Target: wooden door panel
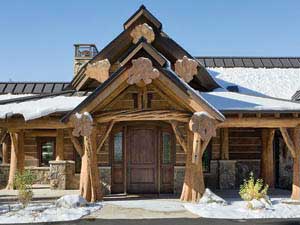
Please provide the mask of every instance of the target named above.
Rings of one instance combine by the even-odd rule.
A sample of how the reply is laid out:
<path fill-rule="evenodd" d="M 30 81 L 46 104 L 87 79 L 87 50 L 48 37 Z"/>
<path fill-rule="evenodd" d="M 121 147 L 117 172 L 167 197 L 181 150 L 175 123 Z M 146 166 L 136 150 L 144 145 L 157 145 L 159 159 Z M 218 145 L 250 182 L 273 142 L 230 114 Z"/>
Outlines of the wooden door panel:
<path fill-rule="evenodd" d="M 131 169 L 130 178 L 131 184 L 154 184 L 155 182 L 155 171 L 154 169 L 144 168 L 145 169 L 139 168 L 133 168 L 135 169 Z"/>
<path fill-rule="evenodd" d="M 128 193 L 153 193 L 157 192 L 157 159 L 158 161 L 157 152 L 157 132 L 155 127 L 149 127 L 141 126 L 139 127 L 132 127 L 128 128 L 128 167 L 127 165 L 128 173 Z"/>

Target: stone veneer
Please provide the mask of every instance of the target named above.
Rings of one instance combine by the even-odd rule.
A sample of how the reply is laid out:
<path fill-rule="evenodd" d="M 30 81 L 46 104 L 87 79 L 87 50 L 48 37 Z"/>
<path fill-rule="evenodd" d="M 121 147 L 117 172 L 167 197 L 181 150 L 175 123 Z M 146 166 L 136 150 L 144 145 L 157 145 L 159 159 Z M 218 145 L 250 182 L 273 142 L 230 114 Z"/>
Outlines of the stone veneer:
<path fill-rule="evenodd" d="M 250 172 L 253 171 L 254 175 L 258 177 L 260 170 L 260 160 L 211 160 L 210 165 L 210 171 L 204 174 L 204 179 L 206 187 L 213 189 L 234 189 L 239 188 L 245 178 L 246 179 L 248 177 Z M 180 194 L 181 192 L 184 179 L 185 172 L 185 166 L 174 166 L 174 194 Z"/>
<path fill-rule="evenodd" d="M 49 178 L 50 168 L 48 167 L 25 167 L 25 169 L 29 169 L 37 178 L 35 183 L 38 184 L 50 184 L 50 182 Z M 9 168 L 10 168 L 9 164 L 4 164 L 0 165 L 0 188 L 4 188 L 6 185 L 8 180 L 9 174 Z"/>
<path fill-rule="evenodd" d="M 66 160 L 63 160 L 59 161 L 51 161 L 49 162 L 50 166 L 50 172 L 49 176 L 50 180 L 50 185 L 51 189 L 64 190 L 70 189 L 73 187 L 72 182 L 75 175 L 75 162 L 70 160 L 71 161 Z"/>

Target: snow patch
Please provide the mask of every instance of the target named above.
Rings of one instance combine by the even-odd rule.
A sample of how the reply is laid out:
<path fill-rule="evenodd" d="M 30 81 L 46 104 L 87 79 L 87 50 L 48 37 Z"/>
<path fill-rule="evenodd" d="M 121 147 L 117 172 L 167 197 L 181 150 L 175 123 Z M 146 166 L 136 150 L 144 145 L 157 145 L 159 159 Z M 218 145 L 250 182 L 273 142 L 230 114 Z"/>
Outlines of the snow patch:
<path fill-rule="evenodd" d="M 220 85 L 225 88 L 229 86 L 236 85 L 238 86 L 241 93 L 254 95 L 261 96 L 268 96 L 290 100 L 294 94 L 300 87 L 300 69 L 268 68 L 242 68 L 237 67 L 233 68 L 208 68 L 208 71 L 210 74 L 216 81 Z"/>
<path fill-rule="evenodd" d="M 65 195 L 58 199 L 55 204 L 57 208 L 58 207 L 71 208 L 83 207 L 87 205 L 88 204 L 87 202 L 82 196 L 78 195 Z"/>
<path fill-rule="evenodd" d="M 206 188 L 204 193 L 200 200 L 199 201 L 200 204 L 205 204 L 216 203 L 226 205 L 227 203 L 224 199 L 220 197 L 213 193 L 210 189 Z"/>
<path fill-rule="evenodd" d="M 253 110 L 257 111 L 270 110 L 284 111 L 285 110 L 300 110 L 300 104 L 296 102 L 293 102 L 285 100 L 276 99 L 268 97 L 261 97 L 255 96 L 226 91 L 219 91 L 217 92 L 204 92 L 198 93 L 207 101 L 219 110 L 224 110 L 222 111 L 231 110 L 249 110 L 249 111 Z"/>
<path fill-rule="evenodd" d="M 185 208 L 191 212 L 205 218 L 231 219 L 248 219 L 271 218 L 300 218 L 300 206 L 299 202 L 293 204 L 293 201 L 289 201 L 288 199 L 276 198 L 271 198 L 272 205 L 269 205 L 267 201 L 266 202 L 255 200 L 250 201 L 254 206 L 255 210 L 251 209 L 247 207 L 248 202 L 238 199 L 228 199 L 227 205 L 216 203 L 196 203 L 198 204 L 186 203 L 184 204 Z"/>
<path fill-rule="evenodd" d="M 42 117 L 57 112 L 64 112 L 72 110 L 86 98 L 86 96 L 82 97 L 74 96 L 58 96 L 54 97 L 42 98 L 41 99 L 25 101 L 24 102 L 4 104 L 5 105 L 0 105 L 0 119 L 4 119 L 9 116 L 17 114 L 22 115 L 26 121 Z"/>
<path fill-rule="evenodd" d="M 88 204 L 85 200 L 75 195 L 70 195 L 68 196 L 64 196 L 55 203 L 33 203 L 29 204 L 26 208 L 21 208 L 21 204 L 15 204 L 1 205 L 0 210 L 0 224 L 5 224 L 28 223 L 48 222 L 59 221 L 68 221 L 80 219 L 82 217 L 90 214 L 102 208 L 102 203 L 92 203 Z"/>

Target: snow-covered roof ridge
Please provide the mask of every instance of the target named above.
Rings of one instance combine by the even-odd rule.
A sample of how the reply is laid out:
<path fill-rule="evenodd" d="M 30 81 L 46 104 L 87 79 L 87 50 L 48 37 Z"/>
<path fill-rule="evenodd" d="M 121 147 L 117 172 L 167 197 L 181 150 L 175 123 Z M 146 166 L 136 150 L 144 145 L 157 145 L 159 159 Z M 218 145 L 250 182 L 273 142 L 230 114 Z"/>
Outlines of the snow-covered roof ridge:
<path fill-rule="evenodd" d="M 235 85 L 239 87 L 239 92 L 245 94 L 249 94 L 257 96 L 265 96 L 274 97 L 280 99 L 286 99 L 291 100 L 296 91 L 300 89 L 300 68 L 291 69 L 281 68 L 271 68 L 267 69 L 259 68 L 241 68 L 237 67 L 235 68 L 207 68 L 210 74 L 216 81 L 219 85 L 226 89 L 229 86 Z"/>

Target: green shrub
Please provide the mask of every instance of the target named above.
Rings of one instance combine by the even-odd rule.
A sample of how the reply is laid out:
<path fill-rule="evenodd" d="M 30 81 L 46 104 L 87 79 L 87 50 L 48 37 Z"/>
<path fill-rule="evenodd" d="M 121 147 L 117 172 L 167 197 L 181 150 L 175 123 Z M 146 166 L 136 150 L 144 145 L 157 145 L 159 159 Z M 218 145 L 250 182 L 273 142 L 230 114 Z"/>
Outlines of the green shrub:
<path fill-rule="evenodd" d="M 32 185 L 36 179 L 36 177 L 31 171 L 27 170 L 25 170 L 25 171 L 21 173 L 19 172 L 16 173 L 14 181 L 14 185 L 18 191 L 18 199 L 21 204 L 25 208 L 32 199 L 33 195 L 32 189 Z"/>
<path fill-rule="evenodd" d="M 267 193 L 269 186 L 266 184 L 265 186 L 262 179 L 257 179 L 256 181 L 253 175 L 253 172 L 251 172 L 248 180 L 244 180 L 244 183 L 240 186 L 240 190 L 239 193 L 242 199 L 246 201 L 250 201 L 254 199 L 258 200 L 263 199 L 264 199 L 268 202 L 269 200 L 267 194 Z"/>

